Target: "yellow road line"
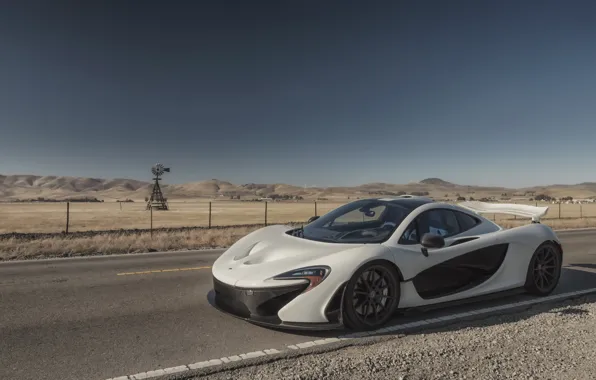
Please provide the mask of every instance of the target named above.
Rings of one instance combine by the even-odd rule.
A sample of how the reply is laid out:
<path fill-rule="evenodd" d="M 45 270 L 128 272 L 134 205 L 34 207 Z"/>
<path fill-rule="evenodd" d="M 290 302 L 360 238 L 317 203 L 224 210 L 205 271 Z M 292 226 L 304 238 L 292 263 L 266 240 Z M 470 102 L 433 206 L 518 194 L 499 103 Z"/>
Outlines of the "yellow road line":
<path fill-rule="evenodd" d="M 120 276 L 127 275 L 135 275 L 150 274 L 154 273 L 175 272 L 182 271 L 199 270 L 212 268 L 209 266 L 205 266 L 203 267 L 199 267 L 177 268 L 168 269 L 154 270 L 147 271 L 131 272 L 119 273 L 116 275 Z"/>

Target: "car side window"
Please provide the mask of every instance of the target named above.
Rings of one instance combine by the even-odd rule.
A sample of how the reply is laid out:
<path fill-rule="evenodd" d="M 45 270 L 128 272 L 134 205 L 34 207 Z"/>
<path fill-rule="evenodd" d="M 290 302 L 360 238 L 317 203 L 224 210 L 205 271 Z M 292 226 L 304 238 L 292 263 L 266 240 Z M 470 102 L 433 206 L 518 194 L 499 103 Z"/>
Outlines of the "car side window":
<path fill-rule="evenodd" d="M 420 241 L 418 234 L 417 220 L 413 220 L 408 226 L 402 235 L 398 242 L 400 244 L 405 244 L 403 245 L 412 244 L 418 244 Z"/>
<path fill-rule="evenodd" d="M 410 244 L 419 244 L 422 236 L 426 233 L 431 233 L 440 235 L 445 238 L 454 236 L 462 232 L 459 225 L 455 212 L 445 209 L 435 209 L 421 213 L 415 220 L 410 223 L 397 243 L 406 245 Z"/>
<path fill-rule="evenodd" d="M 480 224 L 480 220 L 472 216 L 462 212 L 459 212 L 455 211 L 456 216 L 459 222 L 461 232 L 464 232 L 471 229 L 477 225 Z"/>
<path fill-rule="evenodd" d="M 457 218 L 453 211 L 444 209 L 433 209 L 435 210 L 430 210 L 424 213 L 425 220 L 425 224 L 428 228 L 427 232 L 439 235 L 445 238 L 459 234 L 461 232 L 459 226 Z"/>

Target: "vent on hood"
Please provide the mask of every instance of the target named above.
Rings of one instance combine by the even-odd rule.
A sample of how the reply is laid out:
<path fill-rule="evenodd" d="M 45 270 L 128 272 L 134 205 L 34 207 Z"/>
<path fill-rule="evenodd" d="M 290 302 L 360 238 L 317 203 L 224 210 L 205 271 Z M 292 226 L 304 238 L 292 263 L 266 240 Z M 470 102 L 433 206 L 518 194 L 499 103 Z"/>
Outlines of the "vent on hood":
<path fill-rule="evenodd" d="M 234 261 L 240 260 L 246 257 L 250 254 L 252 250 L 259 242 L 257 242 L 252 245 L 248 247 L 244 253 L 236 255 L 233 259 L 236 260 Z"/>
<path fill-rule="evenodd" d="M 243 254 L 239 254 L 234 257 L 235 262 L 236 261 L 245 258 L 250 255 L 258 252 L 270 245 L 266 242 L 262 241 L 258 241 L 247 248 L 245 252 Z"/>

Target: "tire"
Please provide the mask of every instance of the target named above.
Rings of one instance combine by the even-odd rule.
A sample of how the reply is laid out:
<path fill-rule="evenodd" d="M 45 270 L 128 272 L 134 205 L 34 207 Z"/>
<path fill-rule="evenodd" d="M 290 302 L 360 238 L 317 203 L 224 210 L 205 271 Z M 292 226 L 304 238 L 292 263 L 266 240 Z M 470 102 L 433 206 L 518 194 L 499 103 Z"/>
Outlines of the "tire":
<path fill-rule="evenodd" d="M 359 268 L 348 282 L 344 293 L 342 314 L 345 327 L 354 330 L 372 330 L 382 327 L 394 314 L 400 301 L 400 283 L 399 276 L 393 265 L 382 260 L 378 260 L 366 264 Z"/>
<path fill-rule="evenodd" d="M 562 254 L 560 248 L 554 243 L 549 241 L 541 244 L 535 251 L 530 261 L 528 268 L 525 286 L 526 292 L 538 296 L 548 296 L 557 287 L 560 278 L 562 265 Z"/>

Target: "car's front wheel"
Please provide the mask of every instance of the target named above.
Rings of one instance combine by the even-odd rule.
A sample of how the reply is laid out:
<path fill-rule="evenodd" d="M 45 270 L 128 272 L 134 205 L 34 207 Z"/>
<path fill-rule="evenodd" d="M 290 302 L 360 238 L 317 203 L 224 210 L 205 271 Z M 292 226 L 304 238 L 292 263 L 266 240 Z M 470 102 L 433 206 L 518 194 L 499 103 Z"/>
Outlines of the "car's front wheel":
<path fill-rule="evenodd" d="M 358 269 L 346 285 L 343 302 L 343 319 L 346 327 L 356 330 L 368 330 L 380 328 L 392 317 L 399 303 L 400 295 L 400 283 L 398 273 L 391 264 L 381 261 L 375 261 L 366 264 Z"/>
<path fill-rule="evenodd" d="M 545 242 L 536 249 L 532 257 L 528 268 L 525 288 L 528 293 L 540 296 L 547 296 L 556 288 L 561 274 L 562 262 L 562 257 L 561 252 L 558 246 L 552 242 Z"/>

